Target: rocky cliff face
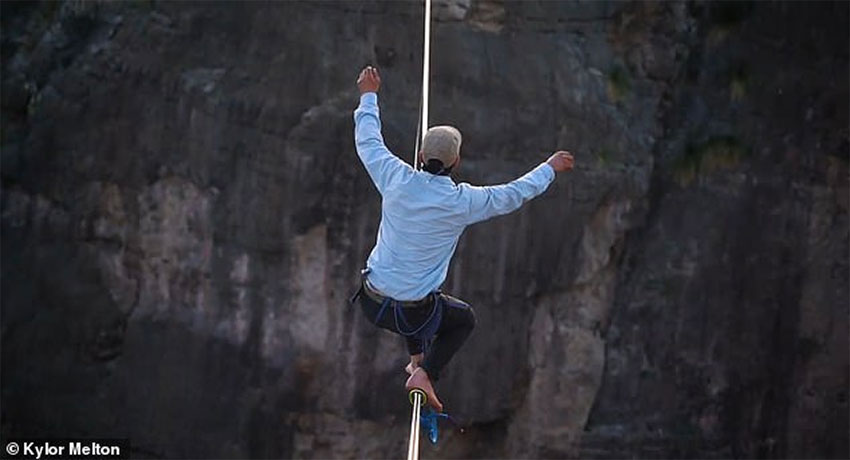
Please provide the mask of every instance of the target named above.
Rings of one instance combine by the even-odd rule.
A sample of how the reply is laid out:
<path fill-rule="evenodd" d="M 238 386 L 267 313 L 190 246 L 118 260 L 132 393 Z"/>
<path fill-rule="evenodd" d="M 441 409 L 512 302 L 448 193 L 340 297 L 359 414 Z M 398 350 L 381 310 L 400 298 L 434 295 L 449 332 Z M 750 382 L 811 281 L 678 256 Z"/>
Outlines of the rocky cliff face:
<path fill-rule="evenodd" d="M 703 3 L 503 2 L 496 0 L 438 1 L 433 32 L 432 123 L 455 123 L 465 134 L 462 180 L 484 184 L 506 181 L 524 172 L 558 147 L 575 151 L 578 167 L 518 213 L 471 227 L 462 239 L 445 288 L 475 305 L 479 326 L 438 387 L 448 409 L 470 426 L 465 434 L 447 432 L 438 447 L 424 446 L 423 457 L 561 458 L 566 457 L 848 457 L 848 426 L 848 7 L 848 3 Z M 419 94 L 422 7 L 415 3 L 281 3 L 75 2 L 2 4 L 2 435 L 129 437 L 138 456 L 171 457 L 381 458 L 399 456 L 406 444 L 408 405 L 403 391 L 405 352 L 399 339 L 376 330 L 344 302 L 373 243 L 379 217 L 379 198 L 353 151 L 351 112 L 358 102 L 353 78 L 368 62 L 382 68 L 381 104 L 386 142 L 403 158 L 412 156 Z"/>

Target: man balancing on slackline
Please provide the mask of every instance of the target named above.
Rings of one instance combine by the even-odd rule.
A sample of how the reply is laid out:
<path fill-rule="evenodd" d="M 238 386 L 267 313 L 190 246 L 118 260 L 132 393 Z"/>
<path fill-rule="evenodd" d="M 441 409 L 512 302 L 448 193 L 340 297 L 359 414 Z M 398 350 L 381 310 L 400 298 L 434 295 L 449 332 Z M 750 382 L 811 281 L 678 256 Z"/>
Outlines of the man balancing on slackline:
<path fill-rule="evenodd" d="M 366 318 L 377 326 L 405 336 L 410 357 L 406 370 L 410 375 L 406 383 L 406 389 L 420 388 L 426 393 L 428 403 L 441 412 L 442 406 L 431 383 L 438 379 L 441 371 L 466 340 L 475 326 L 475 315 L 469 304 L 440 292 L 439 288 L 446 278 L 449 264 L 461 234 L 468 225 L 514 211 L 527 201 L 544 192 L 558 172 L 570 171 L 573 166 L 573 155 L 561 150 L 518 179 L 503 185 L 478 187 L 466 183 L 456 184 L 449 175 L 460 163 L 461 132 L 450 126 L 436 126 L 428 129 L 418 156 L 423 170 L 415 169 L 390 152 L 383 142 L 377 101 L 380 79 L 377 68 L 367 67 L 359 74 L 360 105 L 354 113 L 356 151 L 382 197 L 382 216 L 375 245 L 368 259 L 360 288 L 352 298 L 352 302 L 359 300 Z"/>

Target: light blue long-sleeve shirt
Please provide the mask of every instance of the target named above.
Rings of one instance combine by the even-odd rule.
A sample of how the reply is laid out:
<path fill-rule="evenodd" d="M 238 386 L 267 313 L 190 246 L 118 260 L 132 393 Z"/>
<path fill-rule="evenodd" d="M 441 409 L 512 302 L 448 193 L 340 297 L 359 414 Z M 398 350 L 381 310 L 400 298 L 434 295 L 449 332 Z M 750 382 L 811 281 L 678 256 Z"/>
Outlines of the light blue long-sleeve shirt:
<path fill-rule="evenodd" d="M 551 166 L 544 162 L 519 178 L 506 184 L 491 186 L 475 186 L 465 183 L 456 184 L 449 176 L 440 176 L 417 170 L 390 152 L 383 142 L 376 92 L 362 94 L 359 107 L 354 111 L 356 151 L 382 197 L 382 216 L 375 245 L 367 261 L 369 284 L 380 292 L 397 300 L 419 300 L 439 288 L 446 278 L 450 262 L 462 232 L 468 225 L 514 211 L 527 201 L 544 192 L 556 175 Z"/>

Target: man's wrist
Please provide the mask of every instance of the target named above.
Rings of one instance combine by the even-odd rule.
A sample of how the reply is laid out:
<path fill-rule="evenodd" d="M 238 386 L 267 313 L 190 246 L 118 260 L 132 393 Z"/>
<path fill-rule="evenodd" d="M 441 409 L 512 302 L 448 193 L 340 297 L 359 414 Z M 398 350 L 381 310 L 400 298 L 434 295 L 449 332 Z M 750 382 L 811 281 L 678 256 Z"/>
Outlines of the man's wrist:
<path fill-rule="evenodd" d="M 360 96 L 360 101 L 363 102 L 370 102 L 377 103 L 377 93 L 375 92 L 363 92 Z"/>

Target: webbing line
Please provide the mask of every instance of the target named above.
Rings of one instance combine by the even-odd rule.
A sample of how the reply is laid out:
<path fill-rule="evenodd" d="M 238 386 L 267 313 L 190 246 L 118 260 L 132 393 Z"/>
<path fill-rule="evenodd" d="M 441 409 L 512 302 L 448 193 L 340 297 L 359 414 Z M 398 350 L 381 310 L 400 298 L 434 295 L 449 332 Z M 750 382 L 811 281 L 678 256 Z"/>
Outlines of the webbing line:
<path fill-rule="evenodd" d="M 418 460 L 419 456 L 420 420 L 420 415 L 421 407 L 425 401 L 423 390 L 415 389 L 410 392 L 410 396 L 412 407 L 411 424 L 410 428 L 411 432 L 408 447 L 408 460 Z"/>
<path fill-rule="evenodd" d="M 420 102 L 419 123 L 418 121 L 416 143 L 413 160 L 414 169 L 418 169 L 418 163 L 417 156 L 421 145 L 428 128 L 429 114 L 429 91 L 430 69 L 430 36 L 431 0 L 425 0 L 424 30 L 423 61 L 422 84 L 422 96 Z"/>
<path fill-rule="evenodd" d="M 430 57 L 430 36 L 431 0 L 425 0 L 423 65 L 422 82 L 422 94 L 419 117 L 418 129 L 413 160 L 414 169 L 418 169 L 417 155 L 419 151 L 420 143 L 424 142 L 424 138 L 428 125 L 429 87 Z M 412 408 L 410 434 L 407 460 L 419 460 L 419 442 L 420 414 L 421 406 L 425 401 L 425 393 L 420 389 L 414 389 L 410 391 Z"/>

